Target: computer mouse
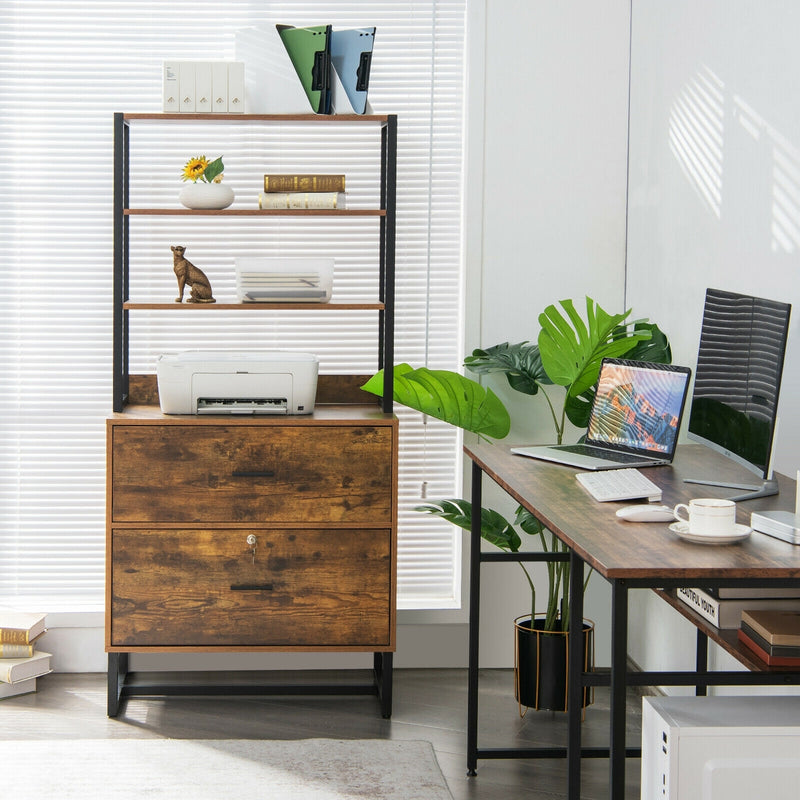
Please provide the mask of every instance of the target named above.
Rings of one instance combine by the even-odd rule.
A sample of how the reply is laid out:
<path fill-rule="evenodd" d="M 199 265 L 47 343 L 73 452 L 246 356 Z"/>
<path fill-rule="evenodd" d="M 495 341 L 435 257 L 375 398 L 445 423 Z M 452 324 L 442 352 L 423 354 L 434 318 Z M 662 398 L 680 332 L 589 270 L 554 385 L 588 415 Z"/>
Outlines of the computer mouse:
<path fill-rule="evenodd" d="M 665 505 L 643 504 L 636 504 L 623 507 L 616 511 L 616 516 L 625 521 L 634 522 L 670 522 L 675 520 L 673 509 Z"/>

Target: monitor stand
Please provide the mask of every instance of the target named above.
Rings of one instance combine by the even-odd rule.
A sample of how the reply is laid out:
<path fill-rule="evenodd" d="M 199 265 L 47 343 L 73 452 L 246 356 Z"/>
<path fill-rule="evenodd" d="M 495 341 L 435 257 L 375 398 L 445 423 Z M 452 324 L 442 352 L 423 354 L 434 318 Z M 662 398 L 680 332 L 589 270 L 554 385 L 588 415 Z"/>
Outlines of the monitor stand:
<path fill-rule="evenodd" d="M 775 495 L 779 493 L 779 488 L 778 483 L 774 478 L 766 479 L 760 484 L 750 484 L 723 482 L 719 482 L 710 480 L 692 479 L 686 478 L 683 482 L 727 488 L 749 490 L 744 493 L 726 499 L 736 502 Z"/>

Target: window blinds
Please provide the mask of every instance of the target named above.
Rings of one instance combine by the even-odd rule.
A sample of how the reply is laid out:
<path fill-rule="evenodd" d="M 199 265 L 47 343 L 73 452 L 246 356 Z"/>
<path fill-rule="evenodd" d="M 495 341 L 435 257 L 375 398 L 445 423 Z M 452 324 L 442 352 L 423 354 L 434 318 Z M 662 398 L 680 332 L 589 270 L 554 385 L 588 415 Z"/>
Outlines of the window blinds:
<path fill-rule="evenodd" d="M 0 1 L 0 158 L 0 467 L 0 600 L 59 607 L 101 603 L 104 583 L 105 454 L 104 421 L 111 409 L 112 175 L 112 113 L 160 111 L 162 62 L 166 59 L 211 60 L 235 58 L 234 36 L 238 28 L 281 22 L 297 25 L 377 26 L 369 99 L 376 113 L 396 113 L 399 119 L 397 245 L 396 361 L 454 370 L 461 362 L 463 51 L 466 2 L 215 2 L 176 0 L 170 3 L 99 0 L 32 0 L 22 3 Z M 336 291 L 353 300 L 374 298 L 378 235 L 370 219 L 346 223 L 318 217 L 301 220 L 243 218 L 233 229 L 199 218 L 131 219 L 132 299 L 172 299 L 176 292 L 169 245 L 186 244 L 187 257 L 208 273 L 216 295 L 233 295 L 233 255 L 278 255 L 299 247 L 304 255 L 333 255 L 337 260 Z M 255 203 L 261 173 L 298 167 L 347 173 L 349 207 L 371 203 L 376 189 L 376 140 L 361 125 L 334 135 L 329 128 L 273 131 L 224 126 L 164 128 L 157 122 L 134 129 L 132 158 L 143 192 L 130 203 L 177 203 L 182 165 L 191 155 L 224 156 L 227 184 Z M 161 314 L 139 311 L 131 319 L 131 371 L 153 373 L 156 354 L 188 347 L 280 347 L 317 352 L 326 372 L 372 372 L 377 361 L 373 312 L 345 312 L 309 317 L 303 313 Z M 459 436 L 448 426 L 399 408 L 401 422 L 398 607 L 447 608 L 459 603 L 460 537 L 453 527 L 412 510 L 422 497 L 449 497 L 459 493 Z"/>

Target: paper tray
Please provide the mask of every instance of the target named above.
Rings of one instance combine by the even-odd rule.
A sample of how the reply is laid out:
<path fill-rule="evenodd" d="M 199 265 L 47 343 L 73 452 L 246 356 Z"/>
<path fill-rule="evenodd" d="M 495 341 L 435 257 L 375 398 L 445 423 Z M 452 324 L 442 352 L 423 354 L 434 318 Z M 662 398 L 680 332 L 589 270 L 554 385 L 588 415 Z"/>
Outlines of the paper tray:
<path fill-rule="evenodd" d="M 236 259 L 236 291 L 239 302 L 306 302 L 327 303 L 331 300 L 334 258 L 278 258 L 242 257 Z"/>

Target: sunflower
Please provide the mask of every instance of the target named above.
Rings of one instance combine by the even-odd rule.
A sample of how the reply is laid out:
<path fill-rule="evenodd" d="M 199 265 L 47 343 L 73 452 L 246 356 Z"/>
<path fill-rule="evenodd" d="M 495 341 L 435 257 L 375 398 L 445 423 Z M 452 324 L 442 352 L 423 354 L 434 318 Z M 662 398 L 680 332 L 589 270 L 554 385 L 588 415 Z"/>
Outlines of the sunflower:
<path fill-rule="evenodd" d="M 202 177 L 206 169 L 210 163 L 204 155 L 203 156 L 191 158 L 186 164 L 183 169 L 183 173 L 182 181 L 190 180 L 195 182 Z"/>

